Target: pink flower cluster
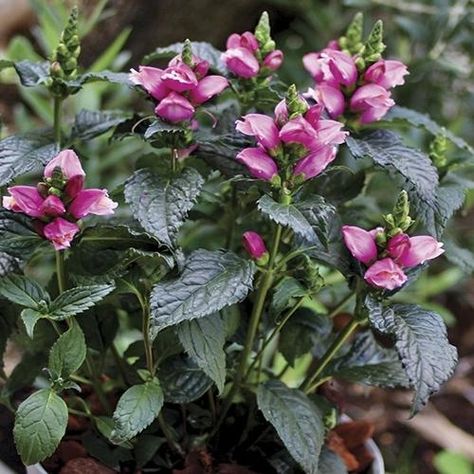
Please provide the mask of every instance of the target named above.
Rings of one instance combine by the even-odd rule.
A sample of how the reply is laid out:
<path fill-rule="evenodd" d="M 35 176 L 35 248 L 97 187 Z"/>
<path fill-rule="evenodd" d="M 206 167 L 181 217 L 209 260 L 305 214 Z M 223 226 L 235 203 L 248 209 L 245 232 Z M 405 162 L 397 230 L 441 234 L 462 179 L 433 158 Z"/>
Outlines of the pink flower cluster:
<path fill-rule="evenodd" d="M 309 89 L 308 94 L 325 107 L 329 115 L 333 118 L 339 117 L 347 110 L 359 117 L 360 123 L 365 124 L 380 120 L 395 103 L 391 97 L 390 89 L 396 86 L 404 84 L 404 76 L 408 74 L 407 67 L 399 61 L 381 59 L 370 66 L 365 71 L 359 72 L 356 66 L 356 58 L 345 52 L 340 50 L 337 42 L 332 41 L 328 47 L 319 52 L 314 52 L 306 54 L 303 59 L 304 66 L 314 79 L 316 84 L 314 89 Z"/>
<path fill-rule="evenodd" d="M 51 242 L 56 250 L 60 250 L 70 247 L 71 242 L 79 229 L 77 221 L 89 214 L 102 215 L 113 214 L 117 204 L 108 197 L 107 189 L 84 189 L 85 174 L 78 157 L 73 150 L 63 150 L 46 165 L 44 172 L 44 181 L 36 187 L 20 185 L 7 188 L 10 196 L 3 196 L 3 207 L 14 212 L 22 213 L 36 219 L 36 228 L 42 236 Z"/>
<path fill-rule="evenodd" d="M 368 231 L 358 227 L 345 225 L 342 229 L 345 244 L 353 256 L 367 267 L 364 277 L 365 281 L 372 286 L 389 290 L 393 290 L 401 286 L 407 281 L 407 277 L 403 270 L 414 267 L 427 261 L 436 258 L 444 252 L 442 244 L 432 237 L 427 235 L 410 237 L 404 233 L 400 233 L 388 239 L 383 249 L 377 243 L 377 235 L 384 232 L 384 228 L 378 228 Z"/>
<path fill-rule="evenodd" d="M 172 123 L 176 123 L 191 120 L 195 114 L 196 108 L 220 93 L 229 85 L 225 77 L 218 75 L 207 75 L 209 70 L 209 63 L 193 55 L 191 65 L 186 64 L 182 59 L 181 54 L 169 61 L 167 69 L 145 66 L 140 66 L 138 71 L 131 69 L 130 80 L 135 84 L 143 87 L 146 91 L 157 103 L 155 110 L 156 115 L 163 119 Z"/>
<path fill-rule="evenodd" d="M 278 69 L 281 65 L 283 61 L 283 52 L 280 50 L 274 50 L 262 57 L 258 40 L 253 33 L 248 31 L 240 35 L 236 33 L 229 36 L 226 45 L 226 50 L 222 55 L 222 59 L 228 70 L 240 78 L 249 79 L 261 74 L 269 73 Z"/>
<path fill-rule="evenodd" d="M 274 118 L 261 114 L 247 114 L 240 120 L 236 122 L 236 129 L 246 135 L 253 136 L 257 142 L 257 147 L 243 149 L 235 158 L 247 167 L 252 176 L 261 180 L 272 181 L 278 177 L 279 170 L 278 161 L 287 146 L 298 145 L 300 157 L 293 168 L 293 176 L 300 176 L 304 180 L 312 178 L 323 172 L 326 168 L 336 157 L 337 145 L 343 143 L 348 133 L 341 130 L 343 125 L 338 121 L 321 119 L 322 106 L 316 105 L 308 108 L 305 113 L 289 119 L 288 112 L 285 100 L 283 100 L 275 107 Z"/>

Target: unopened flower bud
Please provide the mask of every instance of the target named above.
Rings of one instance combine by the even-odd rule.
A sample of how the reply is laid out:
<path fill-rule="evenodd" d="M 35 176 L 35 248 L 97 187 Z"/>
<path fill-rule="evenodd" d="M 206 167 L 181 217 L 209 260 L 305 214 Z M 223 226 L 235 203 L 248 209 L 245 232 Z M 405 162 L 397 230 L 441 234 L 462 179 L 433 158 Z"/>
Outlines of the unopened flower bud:
<path fill-rule="evenodd" d="M 61 191 L 60 189 L 54 187 L 50 187 L 47 194 L 52 195 L 59 197 L 61 197 L 62 192 Z"/>
<path fill-rule="evenodd" d="M 352 21 L 348 27 L 345 35 L 339 39 L 339 44 L 343 51 L 347 51 L 351 55 L 359 54 L 363 47 L 362 39 L 363 27 L 363 14 L 359 11 L 354 17 Z"/>
<path fill-rule="evenodd" d="M 251 257 L 256 261 L 258 265 L 264 265 L 268 262 L 269 256 L 268 252 L 266 248 L 265 243 L 261 235 L 252 231 L 248 231 L 243 234 L 242 239 L 243 244 L 245 248 Z"/>
<path fill-rule="evenodd" d="M 383 42 L 383 22 L 379 19 L 374 25 L 365 44 L 363 49 L 362 56 L 367 64 L 373 63 L 379 60 L 383 51 L 384 51 L 386 46 Z"/>
<path fill-rule="evenodd" d="M 193 62 L 192 47 L 190 39 L 186 39 L 184 43 L 181 55 L 181 58 L 184 63 L 190 67 L 194 66 L 193 65 Z"/>
<path fill-rule="evenodd" d="M 307 112 L 308 108 L 308 104 L 306 102 L 298 93 L 295 85 L 293 83 L 288 89 L 285 100 L 288 112 L 288 117 L 290 120 L 298 115 L 302 115 Z"/>
<path fill-rule="evenodd" d="M 429 155 L 434 165 L 439 169 L 446 167 L 447 161 L 446 153 L 447 147 L 447 141 L 446 136 L 444 128 L 441 134 L 437 135 L 434 139 L 430 144 L 429 151 Z"/>
<path fill-rule="evenodd" d="M 261 16 L 258 24 L 255 30 L 255 36 L 259 44 L 262 55 L 266 56 L 265 55 L 271 52 L 275 49 L 275 43 L 271 37 L 271 32 L 269 18 L 268 14 L 265 10 Z"/>

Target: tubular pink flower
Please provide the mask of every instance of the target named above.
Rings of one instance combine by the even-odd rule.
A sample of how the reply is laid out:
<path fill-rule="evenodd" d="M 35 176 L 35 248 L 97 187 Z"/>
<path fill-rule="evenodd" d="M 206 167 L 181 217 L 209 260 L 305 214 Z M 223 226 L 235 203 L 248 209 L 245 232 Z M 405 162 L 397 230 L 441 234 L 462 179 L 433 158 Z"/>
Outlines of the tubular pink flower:
<path fill-rule="evenodd" d="M 329 146 L 321 146 L 321 147 L 313 151 L 307 156 L 299 160 L 294 167 L 293 173 L 295 176 L 302 175 L 305 180 L 315 177 L 322 173 L 327 167 L 336 157 L 336 148 Z"/>
<path fill-rule="evenodd" d="M 55 250 L 62 250 L 70 247 L 71 242 L 79 230 L 78 225 L 64 219 L 60 217 L 56 217 L 53 221 L 43 227 L 43 234 L 45 238 L 52 242 Z"/>
<path fill-rule="evenodd" d="M 407 281 L 407 277 L 401 268 L 390 258 L 386 258 L 377 261 L 369 267 L 364 276 L 365 281 L 372 286 L 389 290 L 393 290 L 403 285 Z"/>
<path fill-rule="evenodd" d="M 320 145 L 317 132 L 309 122 L 303 116 L 297 116 L 286 123 L 280 130 L 279 136 L 282 141 L 286 143 L 298 143 L 306 147 L 308 150 L 316 148 Z"/>
<path fill-rule="evenodd" d="M 343 225 L 342 230 L 343 238 L 346 246 L 352 255 L 359 261 L 367 265 L 373 262 L 377 257 L 377 247 L 375 241 L 375 235 L 373 235 L 368 231 L 359 227 L 355 226 Z"/>
<path fill-rule="evenodd" d="M 400 233 L 389 239 L 387 244 L 386 249 L 389 255 L 395 262 L 400 263 L 399 258 L 408 251 L 411 245 L 410 243 L 410 239 L 408 235 L 404 233 Z"/>
<path fill-rule="evenodd" d="M 145 89 L 151 96 L 157 100 L 163 99 L 170 91 L 164 84 L 162 80 L 163 70 L 158 68 L 146 66 L 140 66 L 138 71 L 131 69 L 129 77 L 134 84 L 139 85 Z"/>
<path fill-rule="evenodd" d="M 264 241 L 260 234 L 252 231 L 248 231 L 243 234 L 242 239 L 243 244 L 246 250 L 253 259 L 258 260 L 268 253 Z"/>
<path fill-rule="evenodd" d="M 236 48 L 229 49 L 224 53 L 222 55 L 222 59 L 230 71 L 237 76 L 248 79 L 257 76 L 260 69 L 258 61 L 251 51 L 242 47 L 238 47 Z"/>
<path fill-rule="evenodd" d="M 336 49 L 326 48 L 319 52 L 314 52 L 306 54 L 303 58 L 303 62 L 304 66 L 318 84 L 325 83 L 335 86 L 341 85 L 349 86 L 355 83 L 357 79 L 357 69 L 353 58 L 349 55 Z"/>
<path fill-rule="evenodd" d="M 21 208 L 19 207 L 12 196 L 3 196 L 2 199 L 2 205 L 4 208 L 13 212 L 21 212 Z"/>
<path fill-rule="evenodd" d="M 336 87 L 324 83 L 319 85 L 318 85 L 316 89 L 308 88 L 308 95 L 312 96 L 317 103 L 322 105 L 326 109 L 328 113 L 331 118 L 336 118 L 344 113 L 345 105 L 345 98 L 342 92 Z"/>
<path fill-rule="evenodd" d="M 398 258 L 398 263 L 404 267 L 410 268 L 416 266 L 425 262 L 425 261 L 433 259 L 444 253 L 443 244 L 432 237 L 427 235 L 425 236 L 415 236 L 409 238 L 409 246 L 404 248 L 405 249 Z"/>
<path fill-rule="evenodd" d="M 48 178 L 52 177 L 53 172 L 56 168 L 60 168 L 65 178 L 70 179 L 79 176 L 85 177 L 85 173 L 82 167 L 79 159 L 77 155 L 72 149 L 67 149 L 62 151 L 46 165 L 44 172 L 44 176 Z"/>
<path fill-rule="evenodd" d="M 319 120 L 316 125 L 316 128 L 319 142 L 326 145 L 336 145 L 344 143 L 348 135 L 348 131 L 343 131 L 342 128 L 344 125 L 340 122 L 332 120 Z"/>
<path fill-rule="evenodd" d="M 405 82 L 404 76 L 409 74 L 406 65 L 399 61 L 395 60 L 385 60 L 381 59 L 369 67 L 365 73 L 364 78 L 366 82 L 374 83 L 386 89 L 389 89 L 399 85 L 403 85 Z"/>
<path fill-rule="evenodd" d="M 68 210 L 71 215 L 77 219 L 80 219 L 89 214 L 102 215 L 109 215 L 114 213 L 114 209 L 119 205 L 116 202 L 112 201 L 108 196 L 107 190 L 103 189 L 85 189 L 80 191 L 70 205 Z"/>
<path fill-rule="evenodd" d="M 285 99 L 282 99 L 276 106 L 274 110 L 275 120 L 276 124 L 280 127 L 282 127 L 288 120 L 288 112 Z"/>
<path fill-rule="evenodd" d="M 182 92 L 194 89 L 198 85 L 198 81 L 192 69 L 184 63 L 181 62 L 174 66 L 171 66 L 164 70 L 161 79 L 164 85 L 168 88 L 176 92 Z"/>
<path fill-rule="evenodd" d="M 196 88 L 190 91 L 190 97 L 191 101 L 195 104 L 201 104 L 209 100 L 216 95 L 221 93 L 228 85 L 228 81 L 225 77 L 217 75 L 209 75 L 200 80 Z"/>
<path fill-rule="evenodd" d="M 168 96 L 159 103 L 155 109 L 155 113 L 162 118 L 173 123 L 179 122 L 191 119 L 193 117 L 195 110 L 191 103 L 183 96 L 172 91 Z"/>
<path fill-rule="evenodd" d="M 236 130 L 248 136 L 254 136 L 259 144 L 268 150 L 272 150 L 280 146 L 279 131 L 274 121 L 271 117 L 261 114 L 248 114 L 242 117 L 243 120 L 236 120 Z"/>
<path fill-rule="evenodd" d="M 283 62 L 284 56 L 283 52 L 280 50 L 274 50 L 265 57 L 263 61 L 263 66 L 267 68 L 272 71 L 278 70 L 277 69 L 281 66 Z"/>
<path fill-rule="evenodd" d="M 245 148 L 236 156 L 236 160 L 240 162 L 246 166 L 252 176 L 261 180 L 270 181 L 277 175 L 278 171 L 277 165 L 273 159 L 260 148 Z"/>
<path fill-rule="evenodd" d="M 44 216 L 56 217 L 64 214 L 66 210 L 64 204 L 60 198 L 54 195 L 49 195 L 43 202 L 41 206 L 41 211 Z"/>
<path fill-rule="evenodd" d="M 350 106 L 353 111 L 361 113 L 360 120 L 361 124 L 365 124 L 380 120 L 395 103 L 391 98 L 389 92 L 381 86 L 374 84 L 367 84 L 357 89 L 353 95 L 350 102 Z"/>
<path fill-rule="evenodd" d="M 38 191 L 36 187 L 20 185 L 7 188 L 11 196 L 11 199 L 4 200 L 3 203 L 6 208 L 15 212 L 21 212 L 31 217 L 42 217 L 42 212 L 41 207 L 44 199 Z"/>

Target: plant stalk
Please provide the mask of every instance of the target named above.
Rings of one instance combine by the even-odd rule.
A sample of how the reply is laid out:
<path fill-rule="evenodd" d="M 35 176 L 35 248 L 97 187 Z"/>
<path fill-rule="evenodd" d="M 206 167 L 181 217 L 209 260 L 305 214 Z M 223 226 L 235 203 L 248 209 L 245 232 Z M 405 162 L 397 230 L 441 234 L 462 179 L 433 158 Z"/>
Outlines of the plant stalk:
<path fill-rule="evenodd" d="M 54 130 L 54 134 L 55 140 L 61 148 L 61 108 L 63 100 L 62 98 L 58 97 L 54 97 L 54 120 L 53 124 Z"/>

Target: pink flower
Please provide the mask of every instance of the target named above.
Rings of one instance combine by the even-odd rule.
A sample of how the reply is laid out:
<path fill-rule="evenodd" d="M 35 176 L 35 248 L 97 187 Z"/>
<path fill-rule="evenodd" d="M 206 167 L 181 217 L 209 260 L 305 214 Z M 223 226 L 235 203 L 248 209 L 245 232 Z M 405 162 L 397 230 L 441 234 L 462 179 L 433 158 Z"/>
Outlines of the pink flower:
<path fill-rule="evenodd" d="M 3 197 L 3 206 L 8 209 L 15 212 L 21 212 L 31 217 L 41 217 L 43 213 L 41 208 L 44 198 L 41 196 L 36 187 L 20 185 L 8 188 L 8 191 L 12 197 Z"/>
<path fill-rule="evenodd" d="M 363 124 L 370 123 L 381 119 L 395 103 L 391 98 L 389 92 L 384 88 L 375 84 L 367 84 L 357 89 L 351 98 L 350 105 L 351 109 L 356 112 L 361 112 L 360 121 Z"/>
<path fill-rule="evenodd" d="M 60 168 L 65 178 L 69 179 L 68 180 L 77 176 L 84 177 L 85 173 L 82 167 L 79 159 L 77 155 L 72 149 L 67 149 L 62 151 L 46 165 L 44 172 L 44 176 L 48 178 L 53 177 L 53 172 L 56 168 Z"/>
<path fill-rule="evenodd" d="M 89 214 L 102 215 L 109 215 L 114 213 L 114 209 L 119 205 L 116 202 L 112 201 L 108 196 L 107 190 L 103 189 L 85 189 L 79 192 L 69 207 L 68 212 L 77 219 L 80 219 Z"/>
<path fill-rule="evenodd" d="M 365 281 L 369 284 L 378 288 L 383 288 L 389 290 L 393 290 L 403 285 L 407 281 L 407 277 L 401 268 L 390 258 L 385 258 L 375 262 L 369 267 L 364 276 Z"/>
<path fill-rule="evenodd" d="M 146 66 L 140 66 L 138 71 L 131 69 L 129 77 L 134 84 L 139 85 L 145 89 L 151 96 L 157 100 L 161 100 L 169 93 L 169 89 L 164 84 L 162 80 L 163 70 L 158 68 Z"/>
<path fill-rule="evenodd" d="M 53 221 L 43 227 L 43 234 L 45 238 L 51 241 L 56 251 L 57 250 L 62 250 L 70 247 L 71 242 L 79 230 L 78 225 L 64 219 L 60 217 L 56 217 Z"/>
<path fill-rule="evenodd" d="M 365 81 L 377 84 L 385 89 L 389 89 L 399 85 L 403 85 L 405 83 L 404 76 L 409 74 L 406 65 L 399 61 L 395 60 L 385 60 L 381 59 L 369 67 L 365 73 L 364 78 Z"/>
<path fill-rule="evenodd" d="M 209 62 L 198 57 L 193 54 L 191 59 L 192 63 L 192 67 L 193 71 L 197 78 L 200 78 L 206 75 L 209 69 Z M 173 67 L 178 66 L 185 63 L 183 62 L 181 54 L 178 55 L 171 59 L 169 63 L 168 62 L 168 67 Z"/>
<path fill-rule="evenodd" d="M 321 146 L 321 147 L 313 151 L 307 156 L 299 160 L 294 167 L 293 173 L 295 176 L 302 175 L 305 180 L 315 177 L 322 173 L 327 167 L 336 157 L 336 148 L 329 146 Z"/>
<path fill-rule="evenodd" d="M 325 144 L 335 145 L 344 143 L 349 132 L 341 130 L 344 125 L 340 122 L 332 120 L 319 120 L 316 124 L 316 130 L 318 135 L 318 139 L 320 143 Z"/>
<path fill-rule="evenodd" d="M 394 261 L 399 262 L 400 257 L 408 251 L 411 245 L 410 243 L 410 239 L 408 235 L 403 233 L 400 233 L 391 238 L 390 239 L 387 244 L 386 249 L 389 255 Z"/>
<path fill-rule="evenodd" d="M 278 69 L 281 65 L 283 61 L 284 56 L 282 51 L 280 50 L 274 50 L 265 57 L 262 65 L 272 71 L 274 71 Z"/>
<path fill-rule="evenodd" d="M 403 251 L 399 252 L 397 262 L 404 267 L 410 268 L 416 266 L 425 262 L 425 261 L 433 259 L 444 253 L 443 244 L 430 236 L 415 236 L 409 238 L 409 245 L 404 246 Z"/>
<path fill-rule="evenodd" d="M 316 89 L 308 89 L 308 95 L 312 96 L 317 103 L 322 105 L 327 111 L 331 118 L 336 118 L 344 113 L 345 105 L 345 98 L 343 93 L 336 87 L 323 83 L 318 85 Z"/>
<path fill-rule="evenodd" d="M 239 48 L 240 47 L 245 48 L 252 52 L 257 51 L 259 47 L 258 42 L 254 34 L 248 31 L 240 35 L 236 33 L 230 35 L 227 40 L 226 44 L 226 48 L 229 49 Z"/>
<path fill-rule="evenodd" d="M 346 246 L 353 256 L 358 260 L 366 265 L 368 265 L 377 258 L 377 247 L 375 241 L 375 235 L 373 235 L 368 231 L 359 227 L 355 226 L 344 225 L 342 228 L 343 238 Z"/>
<path fill-rule="evenodd" d="M 191 119 L 193 117 L 195 110 L 191 103 L 183 96 L 174 92 L 172 92 L 156 106 L 155 113 L 162 118 L 173 123 L 179 122 Z"/>
<path fill-rule="evenodd" d="M 276 124 L 280 127 L 282 127 L 288 120 L 288 112 L 285 99 L 282 99 L 276 106 L 274 110 L 275 120 Z"/>
<path fill-rule="evenodd" d="M 258 260 L 262 258 L 266 254 L 268 254 L 264 241 L 260 234 L 252 231 L 248 231 L 243 234 L 242 238 L 243 244 L 246 250 L 253 259 Z"/>
<path fill-rule="evenodd" d="M 243 120 L 236 121 L 236 130 L 246 135 L 253 136 L 255 137 L 258 143 L 268 150 L 272 150 L 276 148 L 280 145 L 279 130 L 271 117 L 260 114 L 249 114 L 242 116 Z"/>
<path fill-rule="evenodd" d="M 303 62 L 304 66 L 317 83 L 327 83 L 334 86 L 341 84 L 347 86 L 354 84 L 357 79 L 357 69 L 353 58 L 349 55 L 336 49 L 326 48 L 319 52 L 314 52 L 306 54 L 303 58 Z"/>
<path fill-rule="evenodd" d="M 43 202 L 41 206 L 41 211 L 43 216 L 57 217 L 65 213 L 66 210 L 64 204 L 60 198 L 54 195 L 49 195 Z"/>
<path fill-rule="evenodd" d="M 248 79 L 257 76 L 260 69 L 258 61 L 254 55 L 249 49 L 241 47 L 228 49 L 225 53 L 222 54 L 222 59 L 230 71 L 237 76 Z"/>
<path fill-rule="evenodd" d="M 279 136 L 282 141 L 286 143 L 298 143 L 304 146 L 309 150 L 315 148 L 319 145 L 318 134 L 311 124 L 302 116 L 297 116 L 286 123 L 280 130 Z"/>
<path fill-rule="evenodd" d="M 278 171 L 277 165 L 273 159 L 260 148 L 245 148 L 236 156 L 236 160 L 240 162 L 246 166 L 253 177 L 263 180 L 270 181 L 277 175 Z"/>
<path fill-rule="evenodd" d="M 209 75 L 200 80 L 196 88 L 190 91 L 190 97 L 191 101 L 195 104 L 201 104 L 209 100 L 216 95 L 220 93 L 228 86 L 228 82 L 226 78 L 222 76 L 216 75 Z"/>
<path fill-rule="evenodd" d="M 192 69 L 184 63 L 180 62 L 174 66 L 169 67 L 163 71 L 161 78 L 164 85 L 168 88 L 176 92 L 182 92 L 194 89 L 198 85 L 198 81 Z"/>

